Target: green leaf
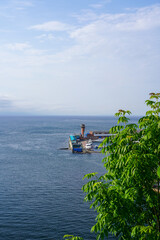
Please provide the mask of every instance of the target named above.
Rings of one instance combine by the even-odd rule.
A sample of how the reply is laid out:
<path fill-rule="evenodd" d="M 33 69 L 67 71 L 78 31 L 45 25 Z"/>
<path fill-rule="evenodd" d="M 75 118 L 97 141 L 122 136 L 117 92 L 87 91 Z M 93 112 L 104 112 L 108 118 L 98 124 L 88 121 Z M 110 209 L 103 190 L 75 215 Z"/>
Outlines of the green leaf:
<path fill-rule="evenodd" d="M 160 165 L 157 170 L 157 174 L 160 179 Z"/>
<path fill-rule="evenodd" d="M 90 179 L 91 178 L 97 175 L 99 173 L 95 172 L 94 173 L 90 173 L 85 175 L 83 178 L 83 180 L 86 178 Z"/>
<path fill-rule="evenodd" d="M 65 235 L 62 237 L 66 240 L 83 240 L 83 238 L 71 235 Z"/>

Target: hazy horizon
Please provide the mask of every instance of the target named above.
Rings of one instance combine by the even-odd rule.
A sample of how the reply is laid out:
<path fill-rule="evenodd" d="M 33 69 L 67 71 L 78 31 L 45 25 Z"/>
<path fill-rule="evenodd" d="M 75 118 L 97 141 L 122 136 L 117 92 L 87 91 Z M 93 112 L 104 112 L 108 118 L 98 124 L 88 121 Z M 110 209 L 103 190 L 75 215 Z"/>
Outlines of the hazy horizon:
<path fill-rule="evenodd" d="M 39 115 L 29 114 L 25 113 L 27 114 L 22 113 L 12 114 L 8 113 L 10 114 L 0 114 L 0 117 L 83 117 L 81 118 L 86 117 L 92 117 L 90 118 L 95 117 L 95 118 L 98 117 L 96 118 L 103 117 L 114 117 L 118 119 L 118 117 L 113 114 L 114 115 L 62 115 L 64 114 L 58 115 L 43 115 L 45 114 Z M 130 114 L 132 115 L 128 115 L 129 118 L 136 117 L 136 118 L 139 117 L 143 117 L 143 115 L 134 115 Z"/>

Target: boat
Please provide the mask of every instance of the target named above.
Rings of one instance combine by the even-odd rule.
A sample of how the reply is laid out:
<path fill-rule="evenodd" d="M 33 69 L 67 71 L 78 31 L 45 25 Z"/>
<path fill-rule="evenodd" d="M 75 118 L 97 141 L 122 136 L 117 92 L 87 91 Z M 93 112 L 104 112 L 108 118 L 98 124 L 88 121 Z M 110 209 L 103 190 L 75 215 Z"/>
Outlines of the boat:
<path fill-rule="evenodd" d="M 94 140 L 92 141 L 94 142 L 103 142 L 104 138 L 99 138 Z"/>
<path fill-rule="evenodd" d="M 89 150 L 92 149 L 93 145 L 92 144 L 92 140 L 90 138 L 89 141 L 86 143 L 85 148 Z"/>
<path fill-rule="evenodd" d="M 92 145 L 87 143 L 85 146 L 86 149 L 91 149 L 92 147 Z"/>

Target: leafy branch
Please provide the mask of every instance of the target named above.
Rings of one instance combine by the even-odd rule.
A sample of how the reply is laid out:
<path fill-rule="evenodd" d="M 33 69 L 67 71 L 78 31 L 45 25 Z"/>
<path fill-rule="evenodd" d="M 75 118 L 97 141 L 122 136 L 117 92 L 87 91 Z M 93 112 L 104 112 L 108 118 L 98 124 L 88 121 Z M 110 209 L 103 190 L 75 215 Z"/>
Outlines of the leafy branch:
<path fill-rule="evenodd" d="M 102 151 L 105 155 L 103 162 L 106 172 L 103 176 L 98 177 L 97 173 L 90 173 L 85 176 L 89 181 L 84 185 L 82 189 L 86 194 L 85 201 L 90 201 L 91 203 L 90 207 L 95 209 L 97 211 L 96 224 L 92 227 L 91 231 L 97 233 L 97 239 L 105 239 L 108 235 L 110 233 L 121 239 L 126 240 L 133 239 L 137 240 L 141 239 L 155 240 L 160 239 L 160 186 L 159 182 L 160 176 L 160 103 L 160 93 L 150 93 L 150 99 L 146 101 L 147 106 L 149 106 L 151 110 L 147 111 L 145 116 L 139 119 L 138 124 L 131 124 L 127 115 L 131 115 L 131 112 L 120 109 L 116 115 L 118 119 L 117 125 L 111 128 L 110 131 L 113 135 L 107 138 L 101 143 Z M 82 239 L 72 236 L 68 236 L 66 240 L 78 240 Z"/>

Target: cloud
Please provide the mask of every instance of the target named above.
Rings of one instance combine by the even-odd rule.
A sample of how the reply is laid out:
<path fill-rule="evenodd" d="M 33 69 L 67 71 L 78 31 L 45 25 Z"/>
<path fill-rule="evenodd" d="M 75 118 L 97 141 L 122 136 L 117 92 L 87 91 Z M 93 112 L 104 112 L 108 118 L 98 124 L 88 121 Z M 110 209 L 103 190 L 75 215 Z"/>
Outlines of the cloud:
<path fill-rule="evenodd" d="M 24 102 L 22 101 L 20 101 L 15 98 L 8 95 L 0 95 L 0 115 L 7 114 L 7 115 L 10 114 L 25 113 L 29 112 L 30 109 L 24 105 L 27 105 L 22 103 Z"/>
<path fill-rule="evenodd" d="M 114 54 L 118 55 L 120 51 L 124 51 L 125 54 L 128 50 L 128 54 L 133 54 L 137 46 L 141 53 L 141 51 L 138 47 L 142 45 L 141 38 L 144 42 L 143 47 L 145 48 L 147 41 L 150 41 L 150 34 L 145 36 L 137 37 L 141 33 L 145 34 L 149 31 L 156 29 L 160 27 L 160 4 L 138 9 L 134 9 L 134 12 L 125 13 L 119 14 L 105 14 L 97 15 L 96 20 L 92 20 L 87 24 L 83 24 L 83 26 L 74 30 L 70 33 L 70 37 L 77 43 L 76 49 L 79 49 L 79 54 L 81 55 L 86 53 L 87 55 L 90 53 L 94 54 L 99 52 L 103 52 L 107 51 L 107 56 L 111 57 L 115 55 Z M 150 45 L 148 45 L 148 49 L 146 49 L 148 53 L 148 50 Z M 73 51 L 73 55 L 76 51 Z M 75 49 L 75 45 L 73 48 Z M 133 35 L 129 34 L 132 33 Z M 112 55 L 111 53 L 112 48 Z M 147 39 L 144 38 L 147 37 Z"/>
<path fill-rule="evenodd" d="M 142 9 L 135 9 L 137 10 L 133 13 L 119 14 L 113 16 L 107 15 L 109 16 L 104 17 L 105 21 L 109 22 L 109 24 L 114 25 L 115 29 L 119 31 L 142 31 L 151 29 L 155 28 L 160 27 L 160 5 L 158 4 L 159 5 L 154 5 L 150 7 L 140 8 Z"/>
<path fill-rule="evenodd" d="M 83 10 L 81 14 L 74 14 L 73 17 L 75 17 L 78 21 L 78 22 L 82 23 L 85 22 L 89 22 L 97 20 L 99 17 L 99 15 L 94 11 L 90 9 L 86 9 L 88 10 Z"/>
<path fill-rule="evenodd" d="M 15 2 L 15 0 L 10 3 L 12 3 L 12 7 L 13 6 L 18 10 L 22 10 L 28 7 L 33 7 L 34 5 L 32 1 L 26 0 L 16 0 Z"/>
<path fill-rule="evenodd" d="M 68 113 L 72 112 L 72 108 L 71 107 L 66 105 L 67 104 L 62 104 L 56 103 L 58 104 L 49 103 L 44 101 L 42 102 L 32 101 L 32 102 L 28 100 L 29 101 L 22 99 L 17 99 L 13 97 L 6 95 L 0 95 L 0 115 L 4 115 L 5 114 L 9 115 L 18 114 L 22 115 L 25 114 L 31 114 L 31 113 L 36 115 L 43 114 L 55 114 Z"/>
<path fill-rule="evenodd" d="M 13 18 L 16 16 L 12 14 L 14 13 L 12 12 L 15 12 L 12 10 L 23 10 L 29 7 L 33 7 L 34 5 L 32 1 L 26 0 L 18 0 L 20 1 L 16 0 L 18 1 L 14 0 L 9 0 L 11 1 L 6 1 L 6 5 L 0 6 L 0 11 L 1 9 L 0 16 L 2 16 L 8 18 Z"/>
<path fill-rule="evenodd" d="M 152 6 L 136 9 L 132 9 L 132 11 L 130 12 L 114 14 L 102 14 L 98 15 L 93 11 L 89 10 L 85 11 L 80 15 L 74 16 L 80 21 L 89 21 L 90 19 L 90 24 L 94 25 L 98 28 L 99 25 L 102 28 L 103 25 L 103 30 L 108 32 L 109 31 L 135 31 L 148 30 L 153 28 L 160 27 L 160 4 L 157 4 Z"/>
<path fill-rule="evenodd" d="M 158 64 L 160 60 L 159 35 L 159 30 L 160 22 L 159 18 L 160 12 L 160 4 L 138 9 L 130 9 L 126 10 L 122 13 L 113 14 L 101 13 L 96 8 L 84 11 L 80 16 L 82 20 L 81 24 L 74 18 L 73 27 L 66 22 L 53 21 L 31 26 L 32 31 L 29 30 L 25 32 L 24 36 L 17 34 L 19 40 L 12 41 L 5 44 L 3 39 L 0 47 L 1 81 L 1 89 L 17 97 L 0 96 L 0 109 L 4 111 L 16 112 L 53 113 L 67 113 L 69 112 L 78 114 L 84 112 L 84 107 L 86 114 L 94 113 L 99 114 L 107 112 L 114 112 L 113 108 L 122 103 L 127 104 L 132 94 L 129 89 L 133 89 L 134 99 L 137 91 L 154 91 L 149 86 L 158 86 L 159 69 Z M 81 95 L 82 102 L 72 101 Z M 87 101 L 88 95 L 90 98 L 89 104 Z M 97 99 L 101 102 L 100 108 Z M 28 42 L 24 40 L 27 35 Z M 149 84 L 151 78 L 153 83 Z M 86 101 L 88 105 L 84 104 Z"/>
<path fill-rule="evenodd" d="M 95 15 L 96 20 L 93 20 L 89 23 L 84 23 L 82 27 L 77 26 L 77 28 L 71 26 L 67 24 L 53 21 L 30 27 L 36 30 L 41 29 L 45 31 L 53 30 L 62 31 L 66 29 L 70 29 L 68 36 L 63 39 L 63 49 L 57 48 L 56 52 L 50 48 L 48 52 L 47 48 L 43 51 L 33 47 L 28 43 L 11 43 L 6 45 L 9 50 L 13 50 L 20 51 L 25 53 L 25 57 L 17 55 L 13 58 L 11 57 L 9 61 L 17 59 L 18 65 L 41 66 L 54 63 L 67 62 L 77 59 L 87 58 L 92 56 L 97 57 L 101 55 L 106 55 L 106 58 L 113 59 L 118 56 L 131 55 L 135 57 L 140 55 L 144 56 L 147 54 L 156 54 L 148 50 L 152 48 L 149 38 L 150 35 L 138 37 L 138 39 L 136 34 L 140 32 L 142 33 L 157 28 L 160 24 L 160 5 L 158 4 L 152 6 L 133 10 L 129 12 L 121 14 L 107 14 Z M 56 41 L 58 37 L 55 32 L 54 34 L 46 32 L 36 37 L 38 39 L 42 42 L 47 39 Z M 68 46 L 69 38 L 73 41 Z M 61 42 L 59 40 L 58 44 L 58 48 Z M 130 35 L 131 32 L 136 35 Z M 143 47 L 141 47 L 143 42 L 144 40 Z M 147 21 L 151 22 L 149 25 Z M 135 50 L 138 49 L 139 53 Z M 148 46 L 146 45 L 148 40 Z M 22 57 L 23 61 L 20 60 Z"/>
<path fill-rule="evenodd" d="M 2 96 L 4 95 L 0 96 L 0 108 L 1 112 L 3 110 L 9 110 L 13 108 L 13 101 L 7 96 Z"/>
<path fill-rule="evenodd" d="M 90 7 L 95 9 L 99 9 L 103 7 L 105 7 L 103 6 L 109 3 L 111 3 L 112 0 L 101 0 L 103 1 L 99 1 L 99 3 L 95 4 L 91 4 Z"/>
<path fill-rule="evenodd" d="M 23 51 L 23 50 L 31 48 L 31 45 L 27 43 L 12 43 L 4 45 L 10 50 L 17 51 Z"/>
<path fill-rule="evenodd" d="M 97 58 L 101 55 L 106 56 L 107 59 L 113 59 L 120 56 L 123 57 L 126 55 L 126 57 L 133 56 L 131 57 L 145 56 L 150 54 L 155 55 L 155 52 L 150 50 L 153 49 L 150 34 L 145 35 L 137 38 L 137 34 L 152 30 L 160 26 L 160 5 L 158 4 L 152 6 L 133 10 L 129 12 L 121 14 L 107 14 L 95 15 L 96 20 L 93 20 L 89 23 L 84 23 L 82 27 L 77 26 L 77 28 L 70 26 L 70 25 L 54 21 L 45 23 L 40 25 L 37 25 L 30 27 L 36 30 L 41 29 L 45 31 L 54 30 L 56 29 L 60 31 L 67 29 L 71 30 L 68 35 L 63 41 L 63 49 L 57 48 L 55 53 L 50 47 L 49 52 L 47 49 L 43 51 L 33 47 L 28 43 L 11 43 L 6 45 L 9 50 L 16 51 L 20 51 L 25 53 L 25 57 L 21 56 L 10 57 L 9 60 L 14 62 L 17 58 L 18 65 L 41 66 L 54 63 L 69 62 L 75 59 L 79 59 L 91 57 Z M 45 40 L 57 40 L 58 38 L 55 32 L 54 34 L 46 32 L 36 37 L 38 39 L 42 42 Z M 72 44 L 67 45 L 70 37 Z M 136 35 L 130 35 L 131 32 Z M 57 45 L 60 46 L 60 40 Z M 23 61 L 20 60 L 22 57 Z"/>
<path fill-rule="evenodd" d="M 98 9 L 103 7 L 103 4 L 93 4 L 89 6 L 96 9 Z"/>
<path fill-rule="evenodd" d="M 44 42 L 46 40 L 52 40 L 57 39 L 61 40 L 61 38 L 54 35 L 50 33 L 48 34 L 42 34 L 35 37 L 35 38 L 41 40 L 39 41 Z"/>
<path fill-rule="evenodd" d="M 42 24 L 36 25 L 29 27 L 29 29 L 39 30 L 42 31 L 47 31 L 45 32 L 52 31 L 67 31 L 71 29 L 72 27 L 70 25 L 57 21 L 49 21 L 51 22 L 46 22 Z"/>

